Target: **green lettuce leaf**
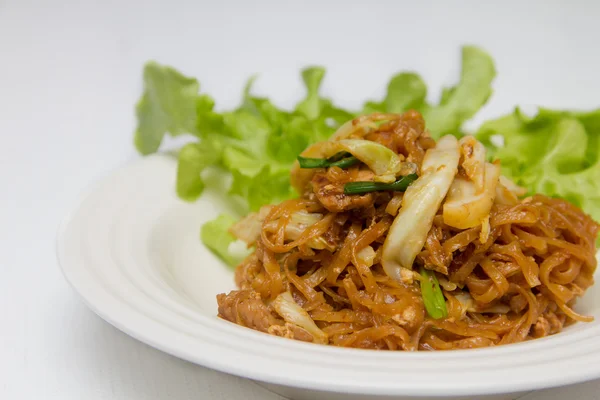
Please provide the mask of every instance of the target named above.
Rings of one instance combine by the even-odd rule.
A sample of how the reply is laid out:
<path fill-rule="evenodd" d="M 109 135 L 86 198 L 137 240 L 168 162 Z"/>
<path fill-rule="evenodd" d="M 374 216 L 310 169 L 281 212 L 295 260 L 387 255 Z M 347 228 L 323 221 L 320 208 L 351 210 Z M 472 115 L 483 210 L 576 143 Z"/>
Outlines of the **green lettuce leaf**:
<path fill-rule="evenodd" d="M 278 126 L 272 126 L 272 130 L 267 140 L 267 150 L 269 157 L 280 163 L 287 165 L 291 165 L 297 157 L 309 144 L 313 143 L 313 138 L 311 134 L 313 123 L 305 118 L 298 116 L 291 116 L 284 121 Z"/>
<path fill-rule="evenodd" d="M 234 236 L 229 233 L 228 230 L 238 219 L 227 214 L 221 214 L 215 219 L 204 224 L 201 228 L 201 240 L 211 251 L 232 267 L 236 266 L 241 261 L 229 252 L 229 246 L 236 240 Z"/>
<path fill-rule="evenodd" d="M 563 198 L 580 207 L 597 221 L 600 221 L 600 161 L 598 157 L 600 153 L 600 123 L 600 110 L 587 113 L 559 111 L 540 109 L 537 115 L 532 118 L 523 115 L 517 108 L 512 114 L 484 123 L 476 135 L 488 148 L 492 156 L 501 160 L 503 174 L 511 178 L 518 184 L 528 189 L 530 194 L 541 193 L 554 197 Z"/>
<path fill-rule="evenodd" d="M 462 50 L 462 68 L 460 82 L 454 87 L 446 89 L 442 92 L 440 104 L 434 107 L 427 107 L 422 110 L 428 128 L 436 138 L 446 134 L 458 134 L 463 123 L 472 117 L 485 104 L 492 93 L 491 85 L 496 73 L 492 58 L 485 51 L 473 46 L 465 46 Z"/>
<path fill-rule="evenodd" d="M 265 204 L 278 203 L 284 200 L 294 197 L 295 194 L 290 185 L 289 178 L 289 169 L 274 169 L 268 165 L 264 165 L 257 174 L 248 176 L 236 170 L 232 170 L 233 180 L 229 193 L 238 196 L 247 201 L 250 211 L 256 211 Z"/>
<path fill-rule="evenodd" d="M 401 73 L 394 76 L 389 82 L 385 98 L 381 102 L 373 101 L 366 102 L 363 108 L 363 113 L 382 112 L 400 113 L 411 109 L 415 109 L 423 114 L 427 126 L 433 137 L 437 138 L 446 134 L 460 135 L 462 124 L 475 115 L 478 110 L 486 103 L 492 92 L 491 85 L 496 73 L 492 58 L 485 51 L 473 46 L 464 46 L 462 50 L 462 66 L 460 82 L 455 86 L 443 89 L 439 105 L 434 105 L 426 103 L 427 88 L 420 76 L 415 73 Z"/>
<path fill-rule="evenodd" d="M 223 115 L 214 111 L 215 102 L 209 95 L 201 94 L 196 98 L 196 115 L 197 119 L 195 131 L 202 137 L 204 138 L 208 137 L 211 133 L 218 134 L 222 134 L 226 133 L 224 125 L 224 120 Z"/>
<path fill-rule="evenodd" d="M 192 201 L 198 198 L 204 189 L 204 183 L 201 177 L 201 173 L 207 166 L 216 164 L 220 157 L 220 149 L 217 144 L 209 140 L 205 140 L 200 143 L 187 143 L 181 150 L 178 157 L 178 162 L 176 186 L 178 196 L 184 200 L 188 201 Z"/>
<path fill-rule="evenodd" d="M 139 124 L 134 137 L 135 146 L 141 154 L 148 154 L 156 152 L 159 148 L 165 133 L 169 132 L 173 136 L 185 133 L 195 133 L 197 116 L 196 109 L 196 102 L 200 85 L 196 79 L 186 77 L 172 68 L 160 65 L 154 62 L 149 62 L 144 69 L 144 92 L 136 107 L 136 113 Z"/>
<path fill-rule="evenodd" d="M 387 112 L 396 113 L 400 113 L 410 109 L 422 109 L 425 104 L 425 100 L 427 93 L 427 88 L 421 77 L 414 73 L 400 73 L 392 78 L 388 86 L 386 97 L 384 101 Z"/>
<path fill-rule="evenodd" d="M 303 70 L 301 74 L 302 78 L 307 90 L 307 94 L 305 99 L 298 103 L 296 107 L 296 111 L 310 120 L 317 119 L 328 102 L 328 101 L 319 96 L 319 89 L 322 81 L 325 75 L 325 69 L 321 67 L 310 67 Z"/>
<path fill-rule="evenodd" d="M 411 109 L 422 110 L 426 105 L 425 99 L 427 94 L 427 88 L 421 77 L 417 74 L 412 72 L 404 72 L 393 76 L 388 84 L 385 98 L 381 102 L 371 101 L 367 101 L 364 106 L 362 114 L 369 114 L 375 112 L 380 112 L 401 113 Z"/>

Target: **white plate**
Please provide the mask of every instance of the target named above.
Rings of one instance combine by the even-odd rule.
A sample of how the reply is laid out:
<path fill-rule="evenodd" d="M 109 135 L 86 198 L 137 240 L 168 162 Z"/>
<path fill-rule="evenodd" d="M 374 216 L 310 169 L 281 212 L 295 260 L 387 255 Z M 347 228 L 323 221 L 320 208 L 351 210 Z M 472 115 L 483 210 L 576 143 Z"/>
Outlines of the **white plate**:
<path fill-rule="evenodd" d="M 179 201 L 174 194 L 175 160 L 166 155 L 156 155 L 141 160 L 121 169 L 95 186 L 66 219 L 60 229 L 58 241 L 58 258 L 67 279 L 96 313 L 119 329 L 154 347 L 192 362 L 222 371 L 274 385 L 269 387 L 288 396 L 299 396 L 291 387 L 319 390 L 323 398 L 337 398 L 327 392 L 344 392 L 339 398 L 386 396 L 454 396 L 458 398 L 517 392 L 575 383 L 600 377 L 600 322 L 580 323 L 557 335 L 525 343 L 483 349 L 442 352 L 391 352 L 348 349 L 316 345 L 275 337 L 238 326 L 216 318 L 216 294 L 234 289 L 233 274 L 199 242 L 199 229 L 202 223 L 213 218 L 224 206 L 209 192 L 195 204 Z M 600 318 L 600 286 L 591 288 L 577 307 L 579 311 Z M 317 392 L 303 394 L 307 398 L 316 398 Z M 493 398 L 512 398 L 506 395 Z"/>

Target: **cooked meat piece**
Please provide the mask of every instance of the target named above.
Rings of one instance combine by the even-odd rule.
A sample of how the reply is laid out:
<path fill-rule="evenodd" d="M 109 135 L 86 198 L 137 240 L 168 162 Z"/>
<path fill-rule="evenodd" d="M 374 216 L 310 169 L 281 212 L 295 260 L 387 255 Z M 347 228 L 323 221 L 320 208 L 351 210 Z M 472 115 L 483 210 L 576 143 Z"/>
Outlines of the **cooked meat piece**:
<path fill-rule="evenodd" d="M 458 340 L 453 342 L 453 347 L 459 349 L 470 349 L 475 348 L 488 347 L 494 345 L 493 341 L 487 338 L 483 337 L 472 337 L 464 339 Z"/>
<path fill-rule="evenodd" d="M 221 294 L 217 295 L 218 311 L 218 316 L 234 323 L 267 333 L 270 327 L 276 325 L 284 325 L 284 321 L 276 316 L 262 301 L 259 293 L 251 290 L 240 290 L 238 291 L 232 291 L 228 294 Z"/>
<path fill-rule="evenodd" d="M 316 173 L 311 182 L 314 193 L 321 204 L 330 212 L 343 212 L 349 210 L 365 207 L 372 204 L 374 196 L 372 192 L 362 195 L 344 195 L 344 186 L 345 182 L 341 181 L 331 181 L 327 173 Z"/>
<path fill-rule="evenodd" d="M 561 331 L 566 321 L 566 316 L 562 313 L 558 315 L 554 311 L 549 311 L 542 315 L 541 315 L 533 326 L 531 331 L 532 336 L 537 338 L 546 336 L 554 334 Z"/>
<path fill-rule="evenodd" d="M 412 306 L 408 306 L 401 312 L 403 313 L 394 315 L 391 319 L 393 320 L 409 332 L 414 332 L 422 322 L 424 318 L 424 315 L 418 315 L 419 311 L 416 307 Z"/>
<path fill-rule="evenodd" d="M 270 327 L 268 333 L 285 338 L 298 340 L 308 342 L 313 342 L 313 336 L 302 328 L 295 325 L 286 322 L 284 326 L 278 326 L 278 325 Z"/>
<path fill-rule="evenodd" d="M 563 314 L 557 315 L 556 313 L 552 312 L 548 312 L 546 316 L 550 325 L 550 334 L 554 334 L 561 331 L 567 317 Z"/>
<path fill-rule="evenodd" d="M 534 325 L 532 331 L 532 336 L 536 338 L 544 337 L 548 335 L 550 333 L 551 329 L 550 324 L 547 319 L 542 316 L 540 316 L 537 321 Z"/>

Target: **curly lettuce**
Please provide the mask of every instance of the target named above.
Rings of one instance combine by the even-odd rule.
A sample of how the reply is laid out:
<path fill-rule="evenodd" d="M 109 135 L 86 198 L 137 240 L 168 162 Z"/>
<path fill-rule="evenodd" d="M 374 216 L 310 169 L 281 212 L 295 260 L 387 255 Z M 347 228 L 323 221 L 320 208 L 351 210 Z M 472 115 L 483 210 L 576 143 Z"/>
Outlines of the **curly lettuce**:
<path fill-rule="evenodd" d="M 529 193 L 542 193 L 549 196 L 563 198 L 578 206 L 593 217 L 596 221 L 600 221 L 600 110 L 588 112 L 575 112 L 540 109 L 534 117 L 527 117 L 517 108 L 513 113 L 483 124 L 477 133 L 477 137 L 485 144 L 494 158 L 501 159 L 502 173 L 511 178 L 518 184 L 528 189 Z"/>
<path fill-rule="evenodd" d="M 363 109 L 363 113 L 380 112 L 400 113 L 409 109 L 414 109 L 421 112 L 425 119 L 427 126 L 433 137 L 438 138 L 446 134 L 452 134 L 460 136 L 462 125 L 477 113 L 480 108 L 487 102 L 492 93 L 492 83 L 496 74 L 494 63 L 491 57 L 483 50 L 474 46 L 463 46 L 462 51 L 462 66 L 460 80 L 457 85 L 442 90 L 440 103 L 436 105 L 428 104 L 426 100 L 427 88 L 421 77 L 413 72 L 406 72 L 400 73 L 393 77 L 388 85 L 387 93 L 383 101 L 379 102 L 368 101 Z"/>

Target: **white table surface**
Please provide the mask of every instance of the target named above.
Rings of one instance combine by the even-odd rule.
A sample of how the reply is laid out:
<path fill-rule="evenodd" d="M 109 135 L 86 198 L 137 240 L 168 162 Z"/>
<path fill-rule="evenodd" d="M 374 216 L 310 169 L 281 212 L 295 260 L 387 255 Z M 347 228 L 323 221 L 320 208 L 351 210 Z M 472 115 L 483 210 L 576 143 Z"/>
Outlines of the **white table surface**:
<path fill-rule="evenodd" d="M 288 106 L 300 95 L 299 67 L 313 62 L 328 65 L 330 73 L 325 88 L 345 105 L 356 105 L 366 97 L 381 95 L 388 77 L 395 71 L 413 68 L 422 73 L 436 95 L 440 86 L 455 81 L 458 65 L 458 45 L 469 41 L 484 45 L 495 57 L 499 72 L 496 93 L 476 121 L 508 111 L 517 103 L 564 107 L 598 107 L 600 98 L 599 2 L 515 1 L 491 2 L 420 2 L 418 6 L 381 1 L 370 7 L 366 2 L 235 1 L 219 2 L 185 1 L 32 1 L 0 0 L 0 180 L 3 191 L 0 201 L 0 244 L 3 276 L 0 282 L 0 399 L 122 400 L 253 399 L 280 399 L 251 382 L 196 366 L 159 352 L 119 332 L 89 311 L 65 282 L 55 261 L 54 242 L 57 225 L 84 187 L 137 156 L 132 147 L 133 105 L 140 93 L 142 63 L 151 58 L 173 65 L 201 80 L 202 89 L 214 94 L 221 105 L 235 105 L 243 83 L 251 72 L 264 72 L 256 88 Z M 525 399 L 596 399 L 600 390 L 600 380 L 570 387 L 527 395 Z M 447 71 L 438 64 L 448 64 Z"/>

